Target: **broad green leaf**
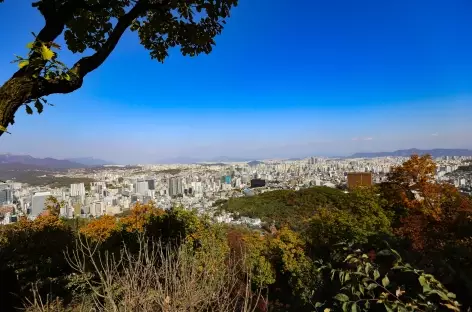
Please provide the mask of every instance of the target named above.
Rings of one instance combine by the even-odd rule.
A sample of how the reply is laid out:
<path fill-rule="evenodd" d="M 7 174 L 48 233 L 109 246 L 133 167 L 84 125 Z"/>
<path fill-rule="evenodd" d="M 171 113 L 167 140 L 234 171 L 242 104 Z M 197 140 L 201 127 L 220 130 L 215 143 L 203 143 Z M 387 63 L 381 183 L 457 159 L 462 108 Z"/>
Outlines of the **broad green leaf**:
<path fill-rule="evenodd" d="M 368 291 L 375 289 L 378 285 L 376 283 L 372 283 L 367 286 L 367 290 L 370 290 Z"/>
<path fill-rule="evenodd" d="M 382 280 L 382 284 L 385 288 L 386 287 L 389 285 L 390 281 L 389 282 L 388 276 L 385 276 Z"/>
<path fill-rule="evenodd" d="M 387 312 L 393 312 L 393 311 L 389 306 L 389 305 L 385 303 L 384 305 Z"/>
<path fill-rule="evenodd" d="M 344 282 L 346 282 L 350 280 L 350 276 L 349 272 L 347 272 L 344 277 Z"/>
<path fill-rule="evenodd" d="M 24 105 L 26 106 L 26 110 L 27 114 L 31 114 L 29 115 L 33 114 L 33 110 L 32 109 L 29 105 Z"/>
<path fill-rule="evenodd" d="M 364 295 L 364 288 L 362 284 L 360 284 L 358 285 L 360 293 L 363 295 Z"/>
<path fill-rule="evenodd" d="M 323 304 L 320 302 L 316 302 L 315 307 L 316 308 L 318 308 L 322 306 Z"/>
<path fill-rule="evenodd" d="M 453 293 L 449 292 L 448 294 L 447 292 L 447 297 L 454 299 L 456 298 L 456 295 Z"/>
<path fill-rule="evenodd" d="M 42 45 L 41 49 L 41 53 L 44 60 L 51 60 L 53 58 L 54 54 L 54 52 L 44 45 Z"/>
<path fill-rule="evenodd" d="M 43 111 L 43 105 L 38 98 L 37 100 L 36 100 L 34 105 L 37 110 L 38 114 L 41 114 Z"/>
<path fill-rule="evenodd" d="M 343 312 L 347 312 L 348 308 L 349 302 L 344 302 L 342 306 L 342 308 Z"/>
<path fill-rule="evenodd" d="M 380 276 L 380 274 L 378 270 L 374 270 L 374 280 L 377 280 Z"/>
<path fill-rule="evenodd" d="M 19 68 L 22 68 L 28 65 L 29 65 L 29 60 L 23 60 L 18 63 Z"/>
<path fill-rule="evenodd" d="M 421 286 L 424 286 L 426 284 L 426 280 L 424 276 L 420 275 L 422 276 L 419 276 L 418 280 Z"/>
<path fill-rule="evenodd" d="M 343 302 L 347 302 L 349 299 L 350 298 L 346 295 L 342 293 L 338 293 L 340 294 L 337 294 L 334 298 L 339 301 Z"/>
<path fill-rule="evenodd" d="M 357 305 L 355 302 L 351 307 L 351 312 L 357 312 Z"/>

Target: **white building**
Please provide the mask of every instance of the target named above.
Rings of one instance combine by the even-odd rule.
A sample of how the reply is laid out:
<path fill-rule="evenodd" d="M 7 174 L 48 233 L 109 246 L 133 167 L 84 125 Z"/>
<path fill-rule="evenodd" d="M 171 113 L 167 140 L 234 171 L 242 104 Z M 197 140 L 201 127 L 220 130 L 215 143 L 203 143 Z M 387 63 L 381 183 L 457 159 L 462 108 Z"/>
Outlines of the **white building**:
<path fill-rule="evenodd" d="M 79 183 L 77 184 L 71 184 L 70 190 L 71 196 L 79 196 L 84 197 L 85 195 L 85 187 L 84 183 Z"/>
<path fill-rule="evenodd" d="M 45 208 L 45 204 L 47 199 L 52 194 L 49 192 L 37 192 L 32 195 L 31 213 L 30 211 L 31 216 L 35 217 L 42 213 L 43 212 Z"/>

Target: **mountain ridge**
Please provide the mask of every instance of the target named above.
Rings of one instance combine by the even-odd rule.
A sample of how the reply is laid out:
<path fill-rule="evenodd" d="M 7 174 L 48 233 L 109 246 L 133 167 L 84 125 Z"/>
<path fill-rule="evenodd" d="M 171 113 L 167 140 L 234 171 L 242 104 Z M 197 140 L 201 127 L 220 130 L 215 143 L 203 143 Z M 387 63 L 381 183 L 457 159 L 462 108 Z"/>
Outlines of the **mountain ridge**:
<path fill-rule="evenodd" d="M 408 157 L 412 155 L 412 154 L 416 154 L 420 155 L 429 154 L 433 157 L 456 156 L 472 156 L 472 150 L 466 149 L 447 149 L 443 148 L 429 149 L 422 149 L 413 148 L 407 149 L 398 150 L 390 152 L 362 152 L 353 154 L 348 158 L 364 158 L 387 157 Z"/>
<path fill-rule="evenodd" d="M 25 166 L 30 166 L 36 169 L 42 168 L 43 169 L 74 169 L 88 167 L 83 164 L 78 163 L 65 159 L 57 159 L 49 157 L 43 158 L 38 158 L 28 155 L 1 154 L 0 155 L 0 163 L 3 167 L 7 167 L 10 165 L 16 167 L 20 165 Z"/>
<path fill-rule="evenodd" d="M 75 163 L 81 164 L 87 166 L 96 166 L 111 165 L 115 165 L 115 163 L 101 159 L 96 158 L 92 157 L 79 157 L 75 158 L 70 158 L 64 159 Z"/>

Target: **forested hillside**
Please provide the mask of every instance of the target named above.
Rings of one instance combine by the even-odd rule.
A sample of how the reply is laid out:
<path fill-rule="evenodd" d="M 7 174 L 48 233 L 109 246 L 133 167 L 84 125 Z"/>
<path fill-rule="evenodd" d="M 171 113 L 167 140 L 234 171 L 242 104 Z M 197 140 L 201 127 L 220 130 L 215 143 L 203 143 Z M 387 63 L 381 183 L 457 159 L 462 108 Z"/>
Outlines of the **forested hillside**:
<path fill-rule="evenodd" d="M 247 198 L 232 199 L 219 205 L 221 209 L 252 217 L 258 217 L 275 226 L 258 232 L 244 227 L 218 224 L 193 212 L 177 208 L 166 211 L 152 205 L 137 205 L 126 217 L 105 216 L 89 222 L 67 222 L 57 217 L 57 203 L 49 202 L 47 208 L 49 212 L 33 221 L 21 220 L 16 224 L 0 227 L 0 262 L 2 311 L 13 311 L 23 307 L 31 311 L 332 311 L 467 311 L 472 304 L 472 199 L 461 195 L 453 186 L 434 182 L 435 164 L 429 156 L 413 156 L 410 160 L 392 170 L 386 183 L 370 188 L 357 189 L 349 193 L 321 187 L 298 191 L 278 191 Z"/>

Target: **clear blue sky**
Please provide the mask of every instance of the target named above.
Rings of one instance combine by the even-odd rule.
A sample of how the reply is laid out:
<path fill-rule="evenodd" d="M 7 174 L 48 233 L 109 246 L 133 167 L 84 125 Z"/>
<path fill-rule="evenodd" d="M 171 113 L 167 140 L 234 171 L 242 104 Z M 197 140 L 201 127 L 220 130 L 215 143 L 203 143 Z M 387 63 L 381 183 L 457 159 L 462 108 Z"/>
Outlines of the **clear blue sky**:
<path fill-rule="evenodd" d="M 384 151 L 402 148 L 472 147 L 472 0 L 400 0 L 396 1 L 362 0 L 240 0 L 211 54 L 187 59 L 174 50 L 164 64 L 152 61 L 134 33 L 127 33 L 106 63 L 87 77 L 83 87 L 71 95 L 51 96 L 54 107 L 46 107 L 42 115 L 27 116 L 23 110 L 17 114 L 15 125 L 10 128 L 12 134 L 0 137 L 0 152 L 24 153 L 40 157 L 50 156 L 58 158 L 92 156 L 120 162 L 151 162 L 164 158 L 180 156 L 204 157 L 219 156 L 276 157 L 293 157 L 311 155 L 342 155 L 360 151 Z M 31 31 L 39 31 L 43 22 L 39 14 L 29 6 L 31 1 L 6 0 L 0 7 L 2 47 L 0 51 L 0 81 L 4 81 L 15 71 L 15 64 L 10 64 L 14 54 L 25 54 L 25 44 L 31 40 Z M 63 53 L 61 58 L 71 64 L 79 56 Z"/>

